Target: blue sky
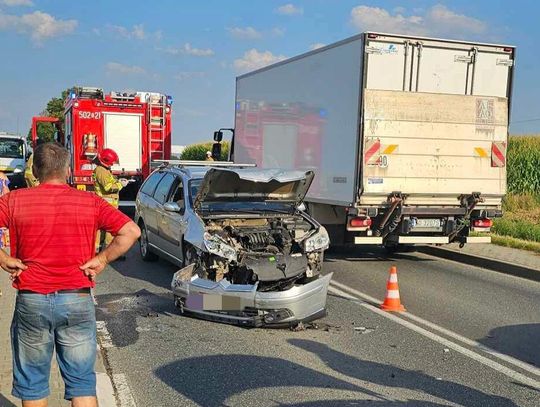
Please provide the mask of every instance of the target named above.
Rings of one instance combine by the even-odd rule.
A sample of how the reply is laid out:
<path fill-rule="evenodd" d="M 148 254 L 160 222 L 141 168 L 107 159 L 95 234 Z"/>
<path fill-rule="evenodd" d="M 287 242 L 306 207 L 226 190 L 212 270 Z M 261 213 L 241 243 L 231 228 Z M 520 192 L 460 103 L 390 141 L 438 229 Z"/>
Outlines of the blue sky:
<path fill-rule="evenodd" d="M 277 60 L 305 52 L 318 45 L 331 43 L 366 30 L 372 30 L 511 44 L 518 46 L 511 131 L 515 133 L 540 133 L 540 54 L 538 42 L 540 38 L 539 7 L 535 1 L 513 1 L 511 8 L 506 1 L 389 1 L 313 0 L 278 1 L 274 0 L 118 1 L 0 0 L 0 130 L 26 133 L 32 116 L 41 112 L 50 97 L 73 85 L 103 87 L 106 91 L 127 89 L 157 91 L 172 95 L 174 99 L 173 144 L 186 144 L 210 139 L 213 129 L 233 126 L 235 76 Z"/>

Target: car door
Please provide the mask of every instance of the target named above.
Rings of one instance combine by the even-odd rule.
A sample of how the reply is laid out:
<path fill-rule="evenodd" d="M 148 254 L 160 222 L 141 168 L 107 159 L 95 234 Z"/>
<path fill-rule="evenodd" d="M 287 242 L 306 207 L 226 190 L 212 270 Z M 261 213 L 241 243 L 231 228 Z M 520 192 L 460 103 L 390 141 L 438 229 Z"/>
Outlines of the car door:
<path fill-rule="evenodd" d="M 183 236 L 187 226 L 187 222 L 184 216 L 185 206 L 185 198 L 184 183 L 181 177 L 177 176 L 173 184 L 171 192 L 166 202 L 177 203 L 181 210 L 180 212 L 173 212 L 162 210 L 161 217 L 159 224 L 159 234 L 164 247 L 169 254 L 174 258 L 179 265 L 181 265 L 183 259 L 182 244 Z"/>
<path fill-rule="evenodd" d="M 161 250 L 167 252 L 165 240 L 163 238 L 160 233 L 160 227 L 165 211 L 163 208 L 164 203 L 167 202 L 169 196 L 176 178 L 175 173 L 167 172 L 160 181 L 157 186 L 153 195 L 154 200 L 156 204 L 154 214 L 155 225 L 153 225 L 156 238 L 155 246 L 156 246 Z"/>
<path fill-rule="evenodd" d="M 157 214 L 158 204 L 153 196 L 157 186 L 165 174 L 165 171 L 158 171 L 151 174 L 141 187 L 136 200 L 137 221 L 143 220 L 146 229 L 149 243 L 156 245 L 158 236 L 157 219 Z"/>

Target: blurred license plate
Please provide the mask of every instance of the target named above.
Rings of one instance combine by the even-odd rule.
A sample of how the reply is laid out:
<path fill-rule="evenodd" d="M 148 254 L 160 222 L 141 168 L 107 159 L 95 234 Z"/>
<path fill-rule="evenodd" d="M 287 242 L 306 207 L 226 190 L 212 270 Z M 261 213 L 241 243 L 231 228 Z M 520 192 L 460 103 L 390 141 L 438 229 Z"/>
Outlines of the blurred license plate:
<path fill-rule="evenodd" d="M 441 223 L 440 219 L 418 219 L 416 225 L 417 228 L 439 228 L 441 227 Z"/>

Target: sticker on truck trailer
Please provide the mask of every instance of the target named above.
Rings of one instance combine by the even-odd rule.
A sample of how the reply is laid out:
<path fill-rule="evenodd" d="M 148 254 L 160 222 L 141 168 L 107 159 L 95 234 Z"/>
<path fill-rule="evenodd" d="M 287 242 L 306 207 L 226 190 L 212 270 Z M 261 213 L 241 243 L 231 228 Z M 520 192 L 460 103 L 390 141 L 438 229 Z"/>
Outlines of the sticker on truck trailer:
<path fill-rule="evenodd" d="M 506 142 L 494 142 L 492 143 L 491 160 L 491 166 L 494 167 L 505 167 L 506 159 Z"/>
<path fill-rule="evenodd" d="M 380 139 L 367 139 L 365 145 L 365 152 L 364 156 L 366 165 L 378 165 L 377 161 L 378 161 L 381 146 Z"/>
<path fill-rule="evenodd" d="M 487 158 L 489 156 L 488 153 L 485 148 L 479 147 L 475 147 L 474 150 L 475 156 L 483 158 Z"/>
<path fill-rule="evenodd" d="M 379 184 L 379 185 L 384 183 L 384 182 L 383 178 L 376 178 L 368 177 L 368 181 L 367 179 L 369 185 L 375 185 Z"/>
<path fill-rule="evenodd" d="M 476 102 L 476 120 L 477 124 L 494 124 L 494 99 L 487 99 L 479 98 Z"/>

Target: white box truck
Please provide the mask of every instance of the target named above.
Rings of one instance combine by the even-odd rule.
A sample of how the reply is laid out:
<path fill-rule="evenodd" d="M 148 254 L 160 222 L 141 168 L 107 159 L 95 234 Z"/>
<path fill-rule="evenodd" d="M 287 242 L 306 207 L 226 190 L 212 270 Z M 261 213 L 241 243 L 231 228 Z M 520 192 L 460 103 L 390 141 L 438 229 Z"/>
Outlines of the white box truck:
<path fill-rule="evenodd" d="M 334 243 L 382 244 L 393 250 L 405 245 L 419 243 L 442 244 L 453 242 L 488 242 L 489 238 L 470 231 L 489 232 L 494 217 L 502 216 L 501 203 L 506 190 L 506 152 L 515 50 L 512 46 L 488 44 L 368 32 L 238 77 L 236 87 L 235 132 L 232 155 L 236 162 L 255 163 L 261 167 L 312 168 L 316 175 L 306 201 L 308 211 L 327 228 Z"/>

